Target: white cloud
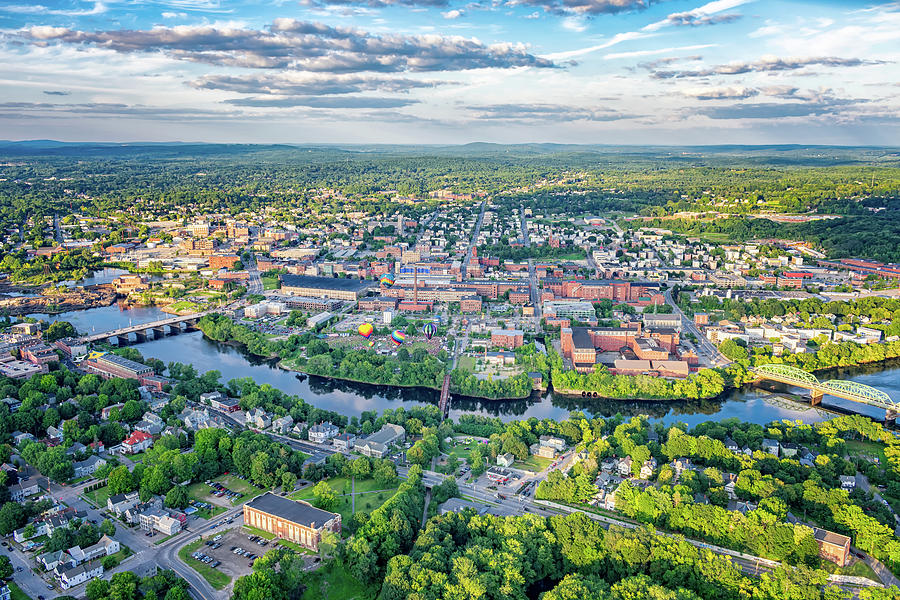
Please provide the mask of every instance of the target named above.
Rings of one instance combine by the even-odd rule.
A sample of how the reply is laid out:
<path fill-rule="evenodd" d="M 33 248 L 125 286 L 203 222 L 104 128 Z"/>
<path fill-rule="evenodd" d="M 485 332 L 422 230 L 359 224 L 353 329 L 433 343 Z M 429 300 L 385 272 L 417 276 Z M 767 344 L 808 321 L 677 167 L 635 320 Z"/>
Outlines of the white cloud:
<path fill-rule="evenodd" d="M 107 12 L 108 8 L 103 2 L 95 2 L 92 8 L 79 10 L 77 9 L 72 10 L 54 9 L 39 4 L 27 5 L 18 5 L 0 6 L 0 11 L 24 14 L 37 14 L 67 16 L 88 16 L 102 14 Z"/>
<path fill-rule="evenodd" d="M 623 42 L 650 37 L 651 35 L 638 32 L 626 32 L 617 34 L 608 41 L 600 44 L 580 49 L 547 54 L 540 57 L 550 60 L 562 60 L 569 59 L 581 56 L 616 45 Z"/>
<path fill-rule="evenodd" d="M 698 50 L 718 46 L 718 44 L 700 44 L 695 45 L 657 49 L 651 50 L 645 50 L 607 54 L 603 56 L 604 60 L 639 57 L 656 55 L 682 51 Z"/>
<path fill-rule="evenodd" d="M 454 9 L 441 13 L 442 17 L 449 20 L 456 19 L 464 15 L 463 11 L 458 9 Z"/>
<path fill-rule="evenodd" d="M 565 30 L 581 33 L 579 32 L 584 32 L 587 28 L 587 24 L 584 18 L 580 17 L 568 17 L 562 20 L 561 25 Z"/>

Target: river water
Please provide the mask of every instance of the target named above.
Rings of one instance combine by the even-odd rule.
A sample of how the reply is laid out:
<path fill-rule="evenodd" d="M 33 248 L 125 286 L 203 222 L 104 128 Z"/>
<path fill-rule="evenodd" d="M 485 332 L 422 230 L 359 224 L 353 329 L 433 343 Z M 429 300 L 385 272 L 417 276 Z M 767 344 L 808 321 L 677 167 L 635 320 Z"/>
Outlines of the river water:
<path fill-rule="evenodd" d="M 666 402 L 623 402 L 554 396 L 552 392 L 517 401 L 485 401 L 452 397 L 450 416 L 454 418 L 465 412 L 496 416 L 506 420 L 531 418 L 565 419 L 570 410 L 581 410 L 589 414 L 609 416 L 619 413 L 626 415 L 644 414 L 667 423 L 682 422 L 692 425 L 708 420 L 719 420 L 732 417 L 745 421 L 763 424 L 774 420 L 788 419 L 814 423 L 839 414 L 829 409 L 850 410 L 881 420 L 884 416 L 881 410 L 827 396 L 820 409 L 789 398 L 782 386 L 775 397 L 771 391 L 748 387 L 714 400 Z M 348 415 L 359 415 L 362 411 L 438 403 L 437 391 L 390 388 L 310 377 L 280 369 L 271 362 L 260 360 L 235 347 L 205 339 L 198 330 L 151 341 L 135 346 L 144 356 L 193 365 L 200 373 L 218 369 L 224 382 L 234 378 L 250 377 L 261 384 L 267 383 L 288 393 L 297 395 L 314 405 Z M 82 333 L 101 332 L 169 317 L 156 307 L 121 308 L 113 305 L 51 316 L 35 314 L 29 316 L 50 321 L 68 320 Z M 819 375 L 820 379 L 849 379 L 870 385 L 886 392 L 895 400 L 900 400 L 900 361 L 891 364 L 838 370 Z"/>

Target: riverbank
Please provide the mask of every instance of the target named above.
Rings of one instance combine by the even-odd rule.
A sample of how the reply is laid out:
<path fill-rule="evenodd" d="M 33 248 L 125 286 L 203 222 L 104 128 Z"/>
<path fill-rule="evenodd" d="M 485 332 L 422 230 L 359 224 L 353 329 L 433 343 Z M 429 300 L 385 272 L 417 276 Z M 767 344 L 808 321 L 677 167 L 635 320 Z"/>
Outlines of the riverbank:
<path fill-rule="evenodd" d="M 432 386 L 413 384 L 392 384 L 380 383 L 346 377 L 328 375 L 324 375 L 307 371 L 299 367 L 291 367 L 280 360 L 275 364 L 282 369 L 291 372 L 301 373 L 308 376 L 313 376 L 335 381 L 343 381 L 358 384 L 369 385 L 375 387 L 394 388 L 414 390 L 426 390 L 436 392 L 440 392 L 442 386 Z M 463 398 L 475 400 L 492 401 L 499 401 L 497 402 L 523 400 L 529 398 L 532 394 L 528 394 L 524 396 L 495 397 L 463 394 L 453 391 L 451 386 L 451 394 Z"/>
<path fill-rule="evenodd" d="M 54 291 L 54 293 L 44 293 L 48 290 L 43 290 L 37 295 L 28 295 L 0 298 L 0 314 L 15 316 L 21 316 L 33 313 L 54 314 L 103 307 L 111 305 L 117 300 L 118 294 L 110 284 L 99 284 L 82 288 L 68 289 L 68 291 Z M 16 287 L 14 292 L 19 293 L 21 288 Z"/>

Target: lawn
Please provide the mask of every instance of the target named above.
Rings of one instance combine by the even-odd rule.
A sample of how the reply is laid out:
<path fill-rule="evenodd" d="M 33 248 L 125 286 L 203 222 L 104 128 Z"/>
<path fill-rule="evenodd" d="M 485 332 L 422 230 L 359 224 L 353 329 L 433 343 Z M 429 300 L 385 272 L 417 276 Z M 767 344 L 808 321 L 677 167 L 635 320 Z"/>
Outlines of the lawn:
<path fill-rule="evenodd" d="M 302 596 L 302 600 L 373 600 L 378 595 L 378 590 L 368 588 L 349 574 L 338 561 L 331 560 L 316 571 L 311 572 L 306 578 L 307 588 Z"/>
<path fill-rule="evenodd" d="M 844 567 L 839 567 L 833 563 L 826 561 L 822 561 L 821 566 L 827 572 L 839 575 L 862 577 L 870 579 L 874 581 L 880 581 L 880 579 L 874 571 L 864 562 L 854 558 L 852 563 Z"/>
<path fill-rule="evenodd" d="M 89 492 L 86 492 L 82 495 L 101 508 L 105 508 L 107 504 L 107 499 L 109 498 L 110 494 L 108 486 L 105 486 Z"/>
<path fill-rule="evenodd" d="M 476 361 L 475 357 L 469 356 L 459 356 L 457 363 L 457 368 L 471 373 L 475 373 L 475 365 Z"/>
<path fill-rule="evenodd" d="M 256 535 L 263 538 L 267 540 L 272 540 L 276 537 L 274 533 L 267 532 L 249 525 L 244 525 L 243 528 L 246 532 L 252 535 Z"/>
<path fill-rule="evenodd" d="M 554 461 L 550 459 L 536 456 L 529 456 L 529 458 L 524 461 L 517 461 L 513 464 L 513 468 L 536 472 L 540 472 L 549 466 Z"/>
<path fill-rule="evenodd" d="M 15 582 L 10 581 L 8 584 L 11 596 L 11 600 L 32 600 L 24 591 L 23 592 Z"/>
<path fill-rule="evenodd" d="M 209 584 L 215 589 L 220 590 L 227 586 L 231 580 L 230 576 L 199 561 L 192 558 L 190 555 L 203 545 L 203 540 L 201 538 L 181 548 L 178 553 L 180 559 L 206 579 Z"/>
<path fill-rule="evenodd" d="M 116 561 L 117 567 L 124 559 L 133 554 L 132 550 L 128 546 L 122 545 L 120 551 L 115 553 L 111 555 Z"/>
<path fill-rule="evenodd" d="M 280 285 L 278 277 L 268 277 L 262 276 L 261 280 L 263 284 L 263 290 L 272 290 L 279 289 Z"/>
<path fill-rule="evenodd" d="M 849 454 L 859 455 L 865 457 L 877 457 L 880 465 L 886 465 L 886 459 L 884 453 L 884 445 L 879 443 L 857 440 L 847 440 L 845 443 Z"/>
<path fill-rule="evenodd" d="M 356 481 L 356 512 L 370 512 L 379 507 L 393 495 L 399 483 L 389 488 L 382 488 L 371 478 Z M 341 513 L 344 523 L 352 516 L 351 483 L 349 479 L 344 477 L 335 477 L 326 480 L 338 496 L 335 511 Z M 289 496 L 291 499 L 302 500 L 312 503 L 314 498 L 312 490 L 314 486 L 309 486 Z M 376 492 L 374 493 L 361 493 L 363 492 Z"/>
<path fill-rule="evenodd" d="M 198 307 L 195 303 L 187 301 L 179 301 L 169 306 L 169 309 L 175 311 L 179 312 L 183 311 L 188 310 L 196 311 Z"/>

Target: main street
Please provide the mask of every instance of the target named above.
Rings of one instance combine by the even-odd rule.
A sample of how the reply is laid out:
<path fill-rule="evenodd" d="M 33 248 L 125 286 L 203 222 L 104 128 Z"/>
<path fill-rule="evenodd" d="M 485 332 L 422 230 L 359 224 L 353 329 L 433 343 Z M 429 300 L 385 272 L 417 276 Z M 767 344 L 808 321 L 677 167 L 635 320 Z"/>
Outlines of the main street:
<path fill-rule="evenodd" d="M 716 346 L 711 343 L 695 324 L 694 321 L 685 314 L 674 300 L 672 296 L 671 289 L 667 289 L 664 294 L 667 303 L 672 306 L 675 313 L 681 317 L 683 329 L 687 330 L 695 336 L 697 346 L 700 351 L 700 356 L 701 362 L 707 362 L 712 364 L 712 366 L 724 366 L 732 362 L 720 352 Z M 708 358 L 705 361 L 704 356 Z"/>
<path fill-rule="evenodd" d="M 473 248 L 475 247 L 481 228 L 486 205 L 486 200 L 483 200 L 481 206 L 480 211 L 475 224 L 466 252 L 465 256 L 462 263 L 461 270 L 462 277 L 465 279 L 468 265 L 471 258 Z"/>
<path fill-rule="evenodd" d="M 542 316 L 539 287 L 539 283 L 537 278 L 533 259 L 528 257 L 528 271 L 530 295 L 531 302 L 534 307 L 534 322 L 537 328 L 539 326 Z M 520 214 L 521 234 L 523 243 L 526 248 L 530 248 L 531 244 L 524 210 L 524 206 L 520 205 Z"/>

